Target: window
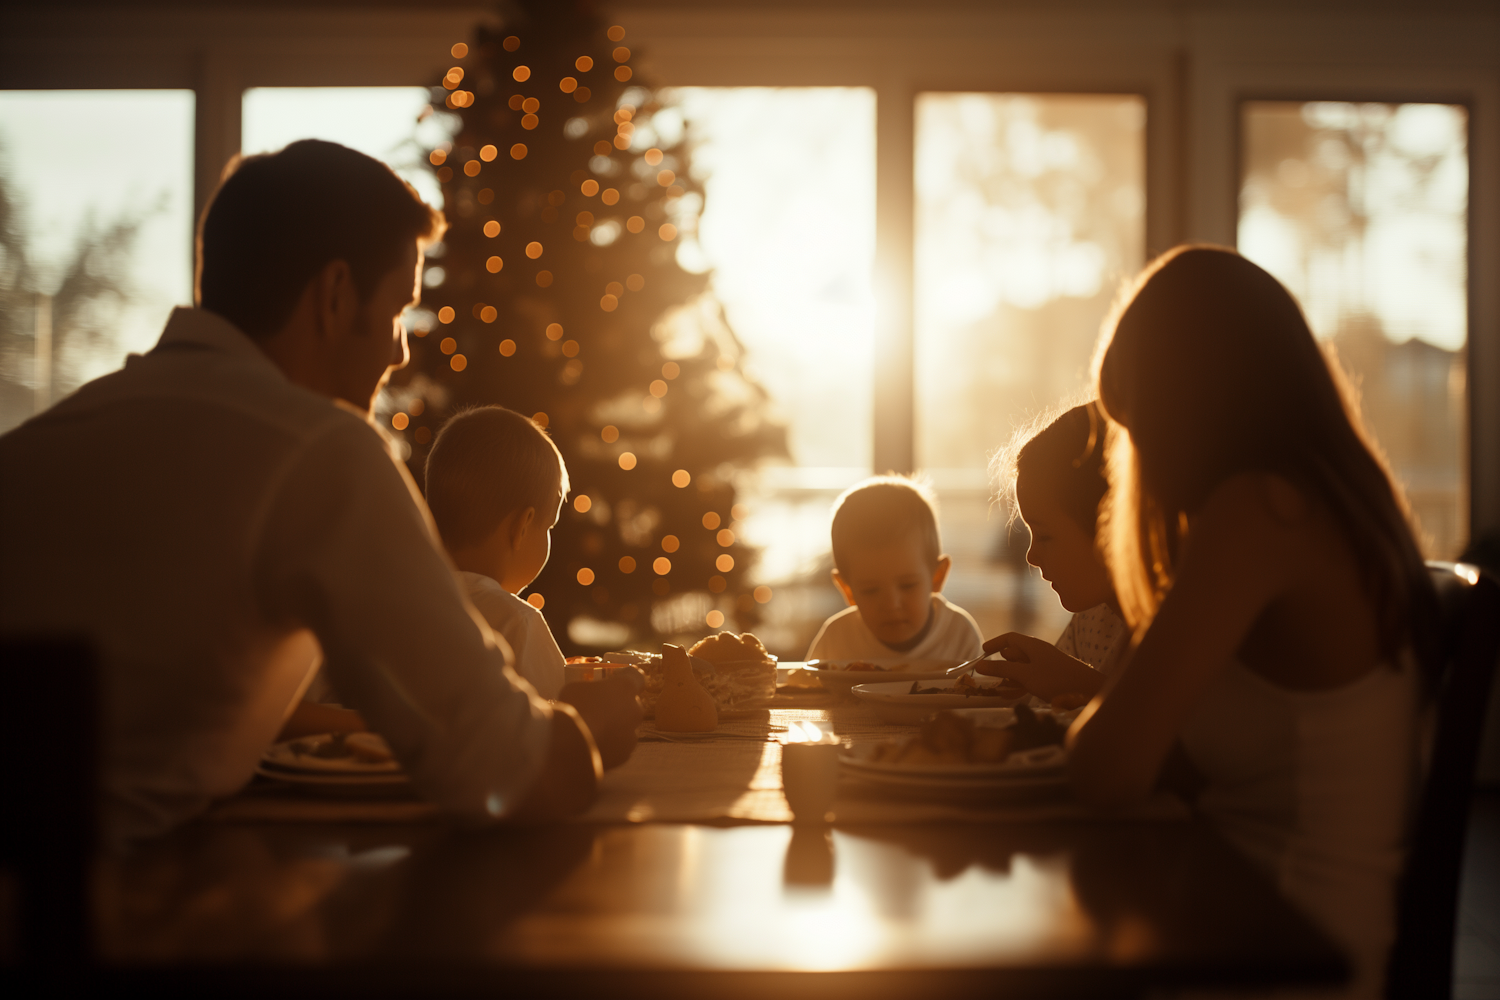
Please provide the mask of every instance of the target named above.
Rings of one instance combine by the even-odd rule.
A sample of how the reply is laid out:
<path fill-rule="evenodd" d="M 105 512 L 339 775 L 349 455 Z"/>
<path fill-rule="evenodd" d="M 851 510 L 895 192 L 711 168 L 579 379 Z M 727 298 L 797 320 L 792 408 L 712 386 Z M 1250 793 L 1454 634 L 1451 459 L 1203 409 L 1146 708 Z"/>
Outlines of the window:
<path fill-rule="evenodd" d="M 1240 250 L 1280 279 L 1299 299 L 1316 336 L 1331 343 L 1361 392 L 1363 414 L 1412 504 L 1429 558 L 1453 558 L 1466 539 L 1465 494 L 1468 158 L 1466 110 L 1455 105 L 1258 101 L 1243 106 L 1244 154 L 1238 233 Z"/>
<path fill-rule="evenodd" d="M 1025 529 L 1007 533 L 1008 510 L 993 506 L 989 457 L 1034 420 L 1090 396 L 1089 368 L 1100 325 L 1121 281 L 1133 277 L 1144 261 L 1145 100 L 1135 95 L 923 93 L 916 105 L 916 463 L 931 476 L 940 498 L 944 544 L 954 560 L 947 596 L 974 615 L 986 636 L 1014 628 L 1054 639 L 1068 619 L 1056 597 L 1025 563 Z"/>
<path fill-rule="evenodd" d="M 690 270 L 713 269 L 713 288 L 730 324 L 747 349 L 747 370 L 768 390 L 789 431 L 791 465 L 765 468 L 743 502 L 749 514 L 741 529 L 747 541 L 761 548 L 756 579 L 774 586 L 776 597 L 759 632 L 783 654 L 801 656 L 824 618 L 843 605 L 829 579 L 829 505 L 841 490 L 870 474 L 872 461 L 874 304 L 871 285 L 875 222 L 875 97 L 869 88 L 745 88 L 680 88 L 667 97 L 680 103 L 693 153 L 693 168 L 705 181 L 705 200 L 696 238 L 683 241 L 678 260 Z"/>
<path fill-rule="evenodd" d="M 194 96 L 190 90 L 106 90 L 98 91 L 0 91 L 0 433 L 16 425 L 86 381 L 119 367 L 127 353 L 148 350 L 155 342 L 172 307 L 191 303 L 193 208 Z"/>

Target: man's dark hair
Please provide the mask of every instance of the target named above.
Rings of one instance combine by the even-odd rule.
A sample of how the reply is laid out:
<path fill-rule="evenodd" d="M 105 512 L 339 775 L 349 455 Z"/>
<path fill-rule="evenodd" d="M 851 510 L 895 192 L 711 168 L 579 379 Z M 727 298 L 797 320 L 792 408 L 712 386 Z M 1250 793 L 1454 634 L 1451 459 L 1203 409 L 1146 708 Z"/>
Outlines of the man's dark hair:
<path fill-rule="evenodd" d="M 346 260 L 362 301 L 370 297 L 381 279 L 401 262 L 409 246 L 440 239 L 446 225 L 442 213 L 425 204 L 413 189 L 381 162 L 337 143 L 302 139 L 275 153 L 244 157 L 232 162 L 201 218 L 197 242 L 196 296 L 199 305 L 229 321 L 251 338 L 267 337 L 285 326 L 308 282 L 332 260 Z"/>

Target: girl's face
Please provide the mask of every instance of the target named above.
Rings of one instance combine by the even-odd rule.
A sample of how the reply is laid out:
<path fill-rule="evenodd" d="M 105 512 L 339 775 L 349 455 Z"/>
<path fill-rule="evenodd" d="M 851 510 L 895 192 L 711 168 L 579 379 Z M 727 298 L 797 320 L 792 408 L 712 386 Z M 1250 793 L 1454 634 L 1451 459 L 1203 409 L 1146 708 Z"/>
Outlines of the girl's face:
<path fill-rule="evenodd" d="M 1115 605 L 1115 594 L 1109 573 L 1098 552 L 1093 535 L 1085 531 L 1059 505 L 1044 494 L 1017 484 L 1017 498 L 1022 518 L 1031 533 L 1031 543 L 1027 552 L 1027 562 L 1041 570 L 1043 577 L 1049 581 L 1064 607 L 1071 612 L 1080 612 L 1104 603 Z"/>

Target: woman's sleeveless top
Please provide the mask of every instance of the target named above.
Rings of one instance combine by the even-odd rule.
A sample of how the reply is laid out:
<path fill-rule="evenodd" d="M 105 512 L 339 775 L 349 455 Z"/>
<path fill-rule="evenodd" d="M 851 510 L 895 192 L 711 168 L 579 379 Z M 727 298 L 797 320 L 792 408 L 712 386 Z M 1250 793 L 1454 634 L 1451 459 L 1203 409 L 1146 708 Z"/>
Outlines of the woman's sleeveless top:
<path fill-rule="evenodd" d="M 1419 684 L 1415 668 L 1380 666 L 1348 686 L 1329 691 L 1299 692 L 1282 689 L 1235 661 L 1222 672 L 1193 711 L 1181 735 L 1186 753 L 1209 781 L 1196 805 L 1224 836 L 1273 878 L 1282 892 L 1347 949 L 1356 974 L 1346 995 L 1375 997 L 1381 993 L 1386 953 L 1394 937 L 1396 891 L 1418 779 Z"/>

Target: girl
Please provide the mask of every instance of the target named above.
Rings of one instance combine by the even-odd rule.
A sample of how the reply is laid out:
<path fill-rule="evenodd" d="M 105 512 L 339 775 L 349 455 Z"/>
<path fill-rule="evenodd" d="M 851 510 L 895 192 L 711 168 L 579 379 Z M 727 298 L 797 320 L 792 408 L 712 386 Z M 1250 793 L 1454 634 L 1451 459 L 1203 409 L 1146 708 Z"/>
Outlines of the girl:
<path fill-rule="evenodd" d="M 1128 629 L 1122 619 L 1110 575 L 1095 542 L 1098 509 L 1108 487 L 1103 470 L 1105 418 L 1095 402 L 1070 409 L 1013 451 L 1012 475 L 1016 506 L 1032 537 L 1026 558 L 1051 584 L 1064 607 L 1075 614 L 1055 645 L 1038 638 L 1013 632 L 992 639 L 984 645 L 986 652 L 999 652 L 1009 661 L 980 664 L 979 672 L 1019 680 L 1033 695 L 1048 701 L 1065 695 L 1091 699 L 1102 687 L 1105 674 L 1116 666 L 1128 642 Z"/>
<path fill-rule="evenodd" d="M 1170 252 L 1148 268 L 1107 328 L 1096 370 L 1100 404 L 1110 420 L 1110 490 L 1105 509 L 1106 558 L 1125 618 L 1140 639 L 1070 732 L 1070 777 L 1080 797 L 1101 807 L 1123 806 L 1148 795 L 1178 744 L 1206 781 L 1199 810 L 1348 950 L 1356 972 L 1349 996 L 1378 995 L 1394 925 L 1395 891 L 1417 771 L 1417 719 L 1423 664 L 1434 665 L 1435 596 L 1397 492 L 1363 431 L 1338 372 L 1319 349 L 1295 301 L 1273 277 L 1230 250 L 1188 246 Z"/>

